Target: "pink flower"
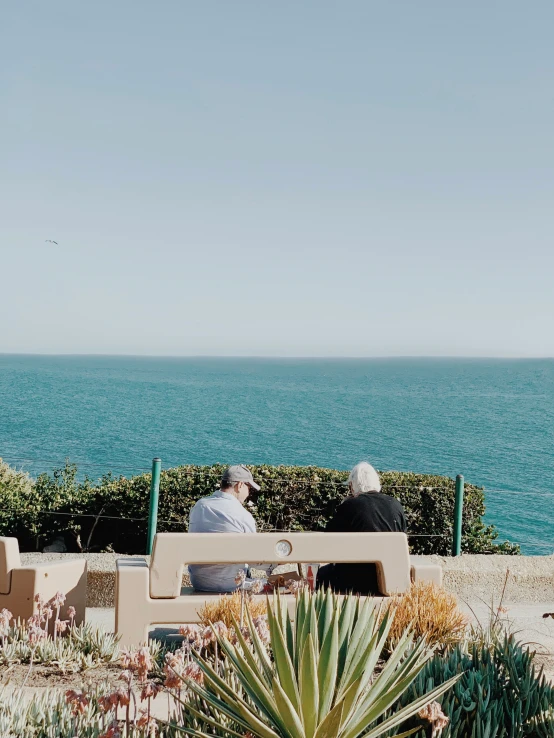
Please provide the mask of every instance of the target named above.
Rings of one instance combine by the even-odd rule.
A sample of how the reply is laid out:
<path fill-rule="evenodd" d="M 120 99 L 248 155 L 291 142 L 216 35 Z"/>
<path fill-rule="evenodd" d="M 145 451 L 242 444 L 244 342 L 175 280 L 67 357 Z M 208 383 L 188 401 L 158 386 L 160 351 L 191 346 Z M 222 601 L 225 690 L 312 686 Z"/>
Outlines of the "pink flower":
<path fill-rule="evenodd" d="M 108 728 L 105 732 L 100 735 L 99 738 L 121 738 L 121 732 L 117 721 L 114 721 Z"/>
<path fill-rule="evenodd" d="M 447 726 L 449 722 L 449 718 L 445 716 L 439 703 L 435 701 L 428 704 L 417 713 L 419 717 L 427 721 L 430 725 L 432 730 L 431 737 L 439 736 L 443 729 L 443 728 Z"/>
<path fill-rule="evenodd" d="M 196 640 L 200 632 L 199 626 L 190 624 L 181 625 L 179 629 L 179 634 L 183 636 L 186 641 L 192 642 Z"/>
<path fill-rule="evenodd" d="M 49 603 L 55 608 L 59 608 L 63 606 L 65 602 L 66 599 L 66 595 L 62 592 L 60 591 L 59 590 Z"/>
<path fill-rule="evenodd" d="M 67 629 L 68 625 L 68 621 L 64 620 L 64 621 L 57 620 L 55 624 L 55 629 L 57 634 L 64 634 Z"/>
<path fill-rule="evenodd" d="M 202 633 L 202 637 L 203 647 L 206 648 L 212 643 L 216 642 L 216 637 L 214 632 L 212 628 L 207 626 Z"/>
<path fill-rule="evenodd" d="M 38 615 L 33 615 L 27 620 L 27 624 L 28 628 L 34 628 L 32 627 L 40 628 L 42 623 L 42 619 L 40 615 L 36 614 Z"/>
<path fill-rule="evenodd" d="M 90 702 L 89 696 L 82 692 L 78 692 L 70 689 L 66 691 L 65 695 L 66 703 L 72 706 L 72 711 L 75 715 L 84 713 Z"/>
<path fill-rule="evenodd" d="M 103 712 L 107 713 L 115 709 L 129 705 L 130 699 L 128 690 L 120 688 L 111 693 L 99 697 L 97 701 L 100 708 Z"/>
<path fill-rule="evenodd" d="M 114 705 L 112 702 L 112 695 L 101 695 L 97 700 L 100 710 L 106 713 L 113 709 Z"/>
<path fill-rule="evenodd" d="M 124 669 L 133 669 L 136 667 L 137 659 L 137 654 L 134 652 L 127 649 L 122 649 L 120 657 L 121 663 Z"/>
<path fill-rule="evenodd" d="M 141 693 L 141 700 L 143 701 L 150 698 L 155 699 L 162 689 L 161 685 L 153 682 L 149 681 L 144 686 Z"/>
<path fill-rule="evenodd" d="M 46 632 L 40 627 L 33 625 L 28 628 L 28 634 L 29 642 L 31 645 L 35 645 L 42 639 L 46 638 Z"/>
<path fill-rule="evenodd" d="M 213 624 L 213 628 L 214 632 L 222 638 L 227 638 L 228 636 L 229 630 L 226 624 L 222 621 L 218 621 Z"/>
<path fill-rule="evenodd" d="M 270 640 L 270 632 L 266 616 L 260 616 L 253 619 L 253 623 L 257 633 L 260 639 L 264 644 L 268 644 Z"/>
<path fill-rule="evenodd" d="M 124 681 L 128 684 L 130 685 L 133 679 L 133 675 L 132 671 L 128 670 L 124 670 L 120 675 L 120 679 Z"/>
<path fill-rule="evenodd" d="M 154 669 L 154 664 L 149 649 L 145 647 L 143 647 L 138 650 L 136 657 L 136 669 L 139 680 L 144 681 L 147 677 L 149 672 Z"/>
<path fill-rule="evenodd" d="M 69 606 L 67 612 L 68 617 L 72 622 L 75 617 L 76 615 L 76 610 L 73 606 Z"/>
<path fill-rule="evenodd" d="M 164 667 L 165 679 L 165 688 L 170 689 L 180 690 L 183 684 L 182 680 L 179 675 L 174 672 L 166 666 Z"/>
<path fill-rule="evenodd" d="M 197 663 L 191 662 L 185 667 L 184 672 L 184 678 L 194 681 L 199 684 L 202 684 L 204 680 L 204 676 L 203 672 Z"/>
<path fill-rule="evenodd" d="M 182 688 L 183 682 L 182 678 L 180 674 L 184 667 L 183 659 L 184 655 L 181 651 L 174 654 L 167 654 L 165 658 L 166 664 L 164 667 L 165 681 L 165 687 L 168 689 L 174 689 L 179 690 Z"/>
<path fill-rule="evenodd" d="M 130 703 L 130 697 L 129 692 L 121 688 L 119 688 L 116 693 L 118 701 L 119 706 L 122 707 L 128 706 Z"/>
<path fill-rule="evenodd" d="M 11 612 L 5 608 L 0 612 L 0 635 L 5 636 L 9 632 L 10 623 L 13 618 L 13 616 Z"/>
<path fill-rule="evenodd" d="M 158 729 L 156 721 L 148 715 L 148 711 L 144 709 L 140 711 L 141 715 L 137 722 L 137 727 L 148 730 L 148 734 L 151 738 L 156 735 Z"/>

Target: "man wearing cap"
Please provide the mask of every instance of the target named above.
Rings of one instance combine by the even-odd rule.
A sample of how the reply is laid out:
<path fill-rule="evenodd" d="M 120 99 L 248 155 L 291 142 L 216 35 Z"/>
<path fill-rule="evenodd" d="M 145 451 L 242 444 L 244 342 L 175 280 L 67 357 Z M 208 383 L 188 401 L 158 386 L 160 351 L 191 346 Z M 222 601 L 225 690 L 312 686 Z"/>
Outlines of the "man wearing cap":
<path fill-rule="evenodd" d="M 188 531 L 195 533 L 257 533 L 255 519 L 244 505 L 251 490 L 259 491 L 260 487 L 254 480 L 250 471 L 244 465 L 236 465 L 228 467 L 222 477 L 220 489 L 210 496 L 197 501 L 190 514 Z M 192 585 L 195 589 L 202 591 L 231 592 L 237 588 L 236 578 L 238 571 L 243 571 L 247 576 L 248 566 L 243 564 L 208 565 L 198 564 L 188 566 Z"/>

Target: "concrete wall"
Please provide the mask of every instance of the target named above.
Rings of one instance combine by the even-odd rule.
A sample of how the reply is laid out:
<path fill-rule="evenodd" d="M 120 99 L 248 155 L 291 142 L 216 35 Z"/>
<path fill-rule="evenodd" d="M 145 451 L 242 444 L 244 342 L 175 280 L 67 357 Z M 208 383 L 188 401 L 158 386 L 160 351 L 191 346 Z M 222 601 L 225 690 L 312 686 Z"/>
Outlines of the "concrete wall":
<path fill-rule="evenodd" d="M 445 588 L 458 596 L 462 601 L 475 602 L 481 600 L 488 604 L 493 597 L 496 604 L 499 601 L 506 581 L 506 588 L 504 600 L 506 604 L 520 604 L 554 600 L 554 556 L 537 556 L 533 557 L 489 555 L 466 555 L 455 558 L 433 556 L 416 558 L 440 563 L 443 567 Z M 88 607 L 113 607 L 115 586 L 115 560 L 120 557 L 115 554 L 33 554 L 21 554 L 22 564 L 27 564 L 50 560 L 60 560 L 70 558 L 86 558 L 88 563 Z"/>

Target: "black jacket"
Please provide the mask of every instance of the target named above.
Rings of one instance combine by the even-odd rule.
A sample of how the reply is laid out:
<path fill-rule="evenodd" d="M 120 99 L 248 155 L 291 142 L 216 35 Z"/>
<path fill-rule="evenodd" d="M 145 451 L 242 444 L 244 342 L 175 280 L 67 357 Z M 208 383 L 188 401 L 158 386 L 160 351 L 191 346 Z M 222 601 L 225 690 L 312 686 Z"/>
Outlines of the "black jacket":
<path fill-rule="evenodd" d="M 396 499 L 382 493 L 370 492 L 347 498 L 341 503 L 327 527 L 328 532 L 406 532 L 406 521 L 403 507 Z M 379 594 L 375 564 L 334 564 L 319 570 L 318 587 L 330 587 L 335 591 L 341 593 L 353 592 L 357 594 Z"/>

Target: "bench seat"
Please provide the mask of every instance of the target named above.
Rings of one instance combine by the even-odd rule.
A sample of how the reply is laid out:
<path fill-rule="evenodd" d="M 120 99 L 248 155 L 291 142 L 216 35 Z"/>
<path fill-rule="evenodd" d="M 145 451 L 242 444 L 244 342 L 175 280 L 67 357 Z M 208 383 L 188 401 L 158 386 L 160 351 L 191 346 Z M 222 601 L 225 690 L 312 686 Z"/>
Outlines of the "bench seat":
<path fill-rule="evenodd" d="M 413 581 L 431 581 L 441 585 L 442 573 L 440 566 L 420 563 L 410 559 L 407 538 L 404 533 L 286 533 L 229 534 L 197 533 L 163 533 L 156 536 L 150 566 L 144 558 L 122 558 L 116 562 L 116 630 L 123 646 L 137 646 L 147 642 L 151 625 L 199 623 L 198 611 L 209 601 L 223 596 L 218 593 L 196 591 L 190 587 L 182 588 L 182 578 L 185 564 L 231 564 L 235 562 L 294 564 L 330 560 L 339 563 L 375 563 L 381 595 L 388 596 L 405 592 Z M 293 595 L 284 595 L 287 606 L 293 616 L 296 601 Z M 254 595 L 255 598 L 265 599 L 265 595 Z"/>

